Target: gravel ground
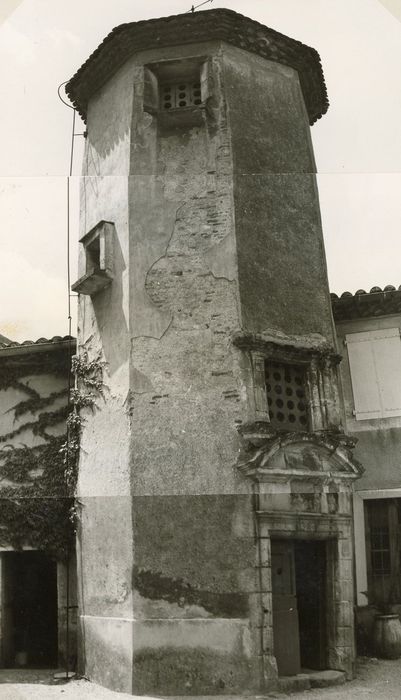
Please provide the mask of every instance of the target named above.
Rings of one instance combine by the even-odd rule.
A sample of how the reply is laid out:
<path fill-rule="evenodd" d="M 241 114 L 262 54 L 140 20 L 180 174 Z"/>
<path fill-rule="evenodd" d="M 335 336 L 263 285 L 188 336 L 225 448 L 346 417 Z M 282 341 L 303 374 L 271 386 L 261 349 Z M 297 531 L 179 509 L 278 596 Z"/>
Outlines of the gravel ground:
<path fill-rule="evenodd" d="M 109 691 L 95 684 L 82 680 L 73 680 L 68 683 L 54 684 L 52 672 L 41 671 L 36 673 L 19 671 L 0 671 L 0 700 L 121 700 L 128 699 L 133 700 L 133 696 Z M 331 700 L 351 700 L 371 697 L 378 700 L 387 699 L 401 700 L 401 661 L 384 661 L 364 658 L 359 660 L 358 665 L 357 678 L 353 681 L 342 686 L 293 694 L 289 696 L 272 694 L 267 697 L 290 697 L 294 700 L 311 700 L 315 698 Z M 215 696 L 212 700 L 241 700 L 232 696 Z M 264 700 L 261 696 L 248 700 Z"/>
<path fill-rule="evenodd" d="M 134 696 L 110 691 L 102 687 L 84 680 L 71 680 L 67 683 L 63 682 L 54 683 L 53 672 L 41 672 L 34 674 L 19 672 L 0 671 L 0 700 L 106 700 L 124 700 L 128 698 L 132 700 Z"/>
<path fill-rule="evenodd" d="M 323 689 L 319 689 L 309 691 L 302 693 L 296 693 L 289 695 L 293 699 L 298 698 L 304 700 L 319 698 L 330 700 L 350 700 L 366 698 L 389 699 L 394 699 L 401 700 L 401 660 L 392 661 L 388 661 L 366 658 L 359 658 L 357 668 L 357 675 L 356 679 L 341 686 Z"/>

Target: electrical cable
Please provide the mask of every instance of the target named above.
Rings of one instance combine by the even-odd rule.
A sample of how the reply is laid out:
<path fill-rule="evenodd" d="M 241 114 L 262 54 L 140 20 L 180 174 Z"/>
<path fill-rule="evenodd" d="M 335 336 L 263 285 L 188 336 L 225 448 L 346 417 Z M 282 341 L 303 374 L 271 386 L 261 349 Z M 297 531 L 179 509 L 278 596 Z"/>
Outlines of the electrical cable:
<path fill-rule="evenodd" d="M 192 5 L 190 9 L 190 10 L 187 11 L 186 14 L 190 13 L 194 13 L 197 8 L 201 7 L 206 4 L 211 3 L 214 1 L 212 0 L 205 0 L 205 1 L 196 6 Z"/>
<path fill-rule="evenodd" d="M 58 86 L 57 92 L 60 101 L 66 106 L 73 110 L 70 153 L 69 173 L 67 177 L 67 229 L 66 233 L 67 259 L 67 298 L 69 350 L 67 406 L 69 410 L 71 406 L 72 374 L 72 330 L 71 295 L 70 291 L 71 287 L 70 250 L 70 180 L 73 172 L 74 142 L 75 136 L 85 134 L 76 134 L 75 129 L 76 109 L 65 101 L 60 94 L 60 89 L 69 81 L 65 81 Z M 66 638 L 65 667 L 66 680 L 69 681 L 70 630 L 70 554 L 69 545 L 67 545 L 66 578 Z M 66 472 L 69 473 L 69 428 L 67 422 L 66 449 Z"/>

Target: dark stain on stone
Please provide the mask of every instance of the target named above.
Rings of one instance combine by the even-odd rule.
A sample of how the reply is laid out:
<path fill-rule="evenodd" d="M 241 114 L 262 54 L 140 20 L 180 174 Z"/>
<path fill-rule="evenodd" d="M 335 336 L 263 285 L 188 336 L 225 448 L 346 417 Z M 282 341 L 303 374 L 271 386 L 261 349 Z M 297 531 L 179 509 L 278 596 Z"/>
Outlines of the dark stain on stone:
<path fill-rule="evenodd" d="M 245 617 L 249 614 L 248 598 L 246 594 L 238 592 L 217 592 L 198 589 L 182 579 L 173 579 L 160 573 L 143 570 L 133 567 L 133 585 L 142 597 L 154 600 L 164 600 L 171 603 L 175 603 L 183 607 L 187 605 L 196 605 L 202 607 L 207 611 L 218 617 L 235 618 Z"/>
<path fill-rule="evenodd" d="M 245 687 L 256 691 L 257 685 L 257 674 L 251 662 L 240 653 L 224 653 L 199 647 L 191 648 L 180 646 L 179 648 L 163 647 L 157 649 L 146 647 L 136 651 L 134 655 L 133 682 L 133 692 L 138 695 L 150 694 L 175 695 L 211 695 L 230 694 L 240 694 Z"/>

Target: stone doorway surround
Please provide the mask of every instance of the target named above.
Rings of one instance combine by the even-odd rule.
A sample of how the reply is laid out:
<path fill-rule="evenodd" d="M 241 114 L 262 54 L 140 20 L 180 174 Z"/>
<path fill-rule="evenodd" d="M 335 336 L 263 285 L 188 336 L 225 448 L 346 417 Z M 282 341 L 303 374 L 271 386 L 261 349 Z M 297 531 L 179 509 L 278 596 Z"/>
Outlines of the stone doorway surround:
<path fill-rule="evenodd" d="M 347 679 L 353 678 L 355 665 L 353 542 L 352 517 L 352 485 L 362 472 L 362 468 L 352 457 L 353 441 L 340 432 L 278 432 L 265 425 L 256 423 L 243 426 L 241 430 L 244 447 L 237 464 L 238 471 L 251 480 L 254 497 L 255 532 L 258 543 L 257 551 L 259 575 L 259 597 L 254 606 L 254 633 L 259 639 L 261 674 L 266 689 L 277 687 L 278 681 L 277 664 L 274 651 L 272 584 L 271 569 L 271 539 L 318 540 L 326 542 L 326 581 L 325 586 L 327 657 L 327 668 L 345 672 Z"/>
<path fill-rule="evenodd" d="M 333 670 L 345 671 L 347 678 L 352 679 L 355 655 L 353 609 L 352 544 L 352 532 L 351 515 L 339 517 L 313 513 L 281 512 L 267 512 L 262 510 L 257 513 L 259 524 L 258 530 L 261 554 L 260 577 L 261 585 L 261 603 L 264 613 L 263 645 L 264 667 L 269 670 L 266 680 L 271 681 L 277 678 L 277 667 L 274 651 L 274 640 L 272 610 L 271 559 L 271 539 L 287 539 L 322 540 L 326 542 L 327 550 L 326 594 L 327 644 L 327 667 Z"/>

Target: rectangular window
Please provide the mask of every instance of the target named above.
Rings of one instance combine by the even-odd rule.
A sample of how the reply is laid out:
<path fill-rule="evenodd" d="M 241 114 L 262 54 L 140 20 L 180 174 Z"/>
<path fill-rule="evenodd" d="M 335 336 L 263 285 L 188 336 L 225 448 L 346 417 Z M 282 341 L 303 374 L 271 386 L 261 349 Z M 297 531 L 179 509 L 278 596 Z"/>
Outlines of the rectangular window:
<path fill-rule="evenodd" d="M 400 530 L 401 508 L 401 499 L 395 498 L 393 499 L 377 499 L 365 501 L 366 537 L 369 595 L 371 603 L 392 603 L 400 598 L 400 569 L 401 535 Z"/>
<path fill-rule="evenodd" d="M 354 413 L 357 420 L 383 418 L 401 415 L 401 347 L 400 330 L 395 328 L 347 334 L 346 339 L 355 409 Z"/>
<path fill-rule="evenodd" d="M 306 393 L 306 372 L 305 367 L 266 361 L 265 366 L 266 390 L 270 422 L 273 427 L 286 430 L 308 430 L 309 424 L 309 414 Z"/>

